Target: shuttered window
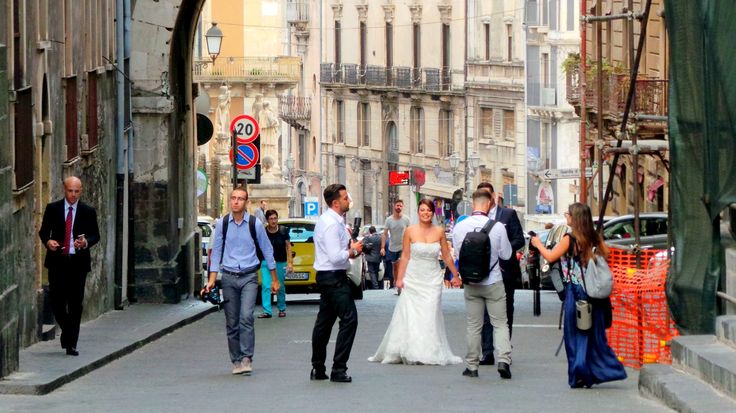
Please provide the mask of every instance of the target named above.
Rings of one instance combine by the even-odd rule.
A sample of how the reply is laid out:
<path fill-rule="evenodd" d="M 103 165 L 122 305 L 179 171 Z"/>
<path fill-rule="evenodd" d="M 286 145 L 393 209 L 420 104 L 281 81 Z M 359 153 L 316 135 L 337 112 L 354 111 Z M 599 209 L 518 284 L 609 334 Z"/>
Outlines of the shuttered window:
<path fill-rule="evenodd" d="M 33 161 L 34 147 L 33 142 L 34 138 L 33 133 L 32 110 L 32 88 L 28 87 L 17 91 L 17 99 L 14 112 L 14 158 L 15 188 L 19 190 L 27 186 L 33 182 Z"/>
<path fill-rule="evenodd" d="M 65 79 L 65 131 L 67 150 L 67 161 L 72 160 L 79 155 L 79 148 L 77 100 L 77 81 L 76 77 L 70 77 Z"/>

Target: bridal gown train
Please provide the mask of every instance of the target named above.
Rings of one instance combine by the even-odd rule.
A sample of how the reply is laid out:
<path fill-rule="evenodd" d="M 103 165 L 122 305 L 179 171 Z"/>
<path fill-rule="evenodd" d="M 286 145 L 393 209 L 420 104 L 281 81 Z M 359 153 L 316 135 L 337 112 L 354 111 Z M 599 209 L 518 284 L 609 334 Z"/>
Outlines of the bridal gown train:
<path fill-rule="evenodd" d="M 391 322 L 375 355 L 367 359 L 372 362 L 438 365 L 456 364 L 462 362 L 461 358 L 453 354 L 448 344 L 441 305 L 441 296 L 443 288 L 443 270 L 439 267 L 438 256 L 440 248 L 439 243 L 411 243 L 411 254 L 404 276 L 404 286 L 396 304 Z"/>

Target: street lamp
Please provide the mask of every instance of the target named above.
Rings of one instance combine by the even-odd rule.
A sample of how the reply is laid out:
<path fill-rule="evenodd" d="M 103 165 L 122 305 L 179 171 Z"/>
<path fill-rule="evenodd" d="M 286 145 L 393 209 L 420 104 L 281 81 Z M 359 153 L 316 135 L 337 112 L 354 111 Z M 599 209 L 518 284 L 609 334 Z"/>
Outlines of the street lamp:
<path fill-rule="evenodd" d="M 457 152 L 453 152 L 449 157 L 449 162 L 451 167 L 453 171 L 453 185 L 455 184 L 455 180 L 457 168 L 459 167 L 460 159 L 460 158 Z"/>
<path fill-rule="evenodd" d="M 221 49 L 223 34 L 221 30 L 217 26 L 217 22 L 212 22 L 212 27 L 206 32 L 205 36 L 207 48 L 209 54 L 212 60 L 213 64 L 220 53 Z"/>
<path fill-rule="evenodd" d="M 439 179 L 440 173 L 441 173 L 441 169 L 439 163 L 440 162 L 435 162 L 435 163 L 433 167 L 433 172 L 436 179 Z"/>

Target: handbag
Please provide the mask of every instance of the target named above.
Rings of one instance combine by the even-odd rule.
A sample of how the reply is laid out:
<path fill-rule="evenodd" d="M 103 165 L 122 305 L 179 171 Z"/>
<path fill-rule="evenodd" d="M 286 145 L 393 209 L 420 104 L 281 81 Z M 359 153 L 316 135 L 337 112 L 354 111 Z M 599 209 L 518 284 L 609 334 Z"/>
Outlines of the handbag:
<path fill-rule="evenodd" d="M 613 288 L 613 278 L 612 273 L 604 257 L 596 255 L 594 247 L 593 254 L 584 271 L 581 265 L 581 270 L 583 281 L 583 288 L 588 296 L 595 299 L 604 299 L 609 297 Z"/>

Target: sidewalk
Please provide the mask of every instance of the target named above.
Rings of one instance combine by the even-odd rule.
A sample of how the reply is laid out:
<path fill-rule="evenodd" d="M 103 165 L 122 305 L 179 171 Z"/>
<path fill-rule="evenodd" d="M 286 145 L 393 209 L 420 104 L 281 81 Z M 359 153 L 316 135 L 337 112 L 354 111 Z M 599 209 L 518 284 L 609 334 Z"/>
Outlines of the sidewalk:
<path fill-rule="evenodd" d="M 198 320 L 215 311 L 216 307 L 208 303 L 188 299 L 178 304 L 135 304 L 121 311 L 111 311 L 82 325 L 78 346 L 80 356 L 67 356 L 60 346 L 58 339 L 37 343 L 20 351 L 19 370 L 0 380 L 0 394 L 43 395 L 55 390 L 63 385 L 107 364 L 181 327 Z"/>

